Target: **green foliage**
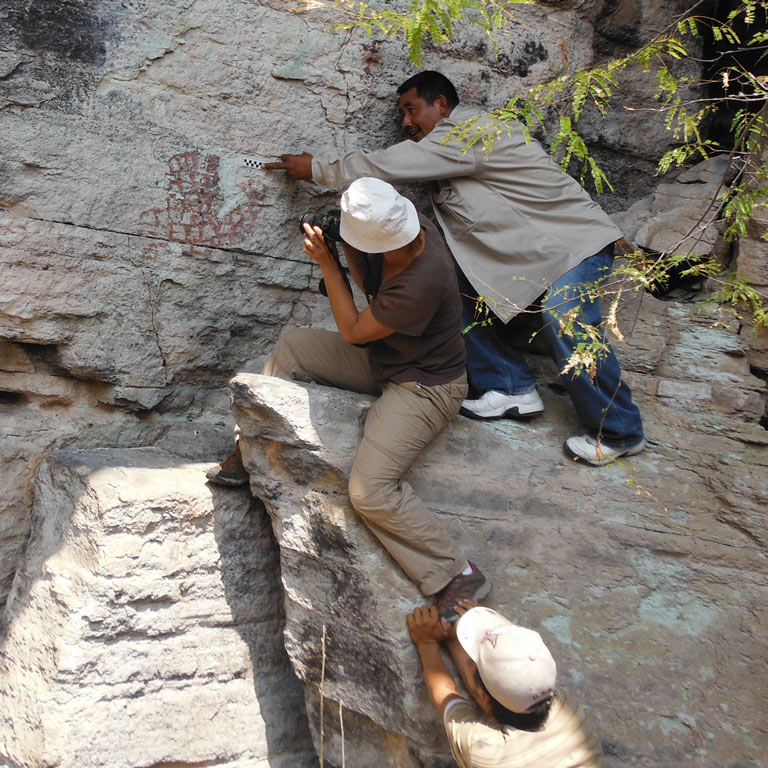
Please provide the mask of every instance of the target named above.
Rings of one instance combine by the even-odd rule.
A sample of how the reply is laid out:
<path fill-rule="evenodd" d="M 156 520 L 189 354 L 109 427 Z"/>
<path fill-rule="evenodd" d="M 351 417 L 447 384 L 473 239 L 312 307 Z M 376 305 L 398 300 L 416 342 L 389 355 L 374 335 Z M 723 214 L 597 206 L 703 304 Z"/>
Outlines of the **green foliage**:
<path fill-rule="evenodd" d="M 723 274 L 720 284 L 720 288 L 708 298 L 701 310 L 710 309 L 718 318 L 718 322 L 723 325 L 728 325 L 731 318 L 742 322 L 745 310 L 750 313 L 755 324 L 755 329 L 761 326 L 768 327 L 768 308 L 765 301 L 765 296 L 759 293 L 749 282 L 747 277 L 736 272 Z"/>
<path fill-rule="evenodd" d="M 338 24 L 336 28 L 362 27 L 370 36 L 376 28 L 387 37 L 394 38 L 402 36 L 409 52 L 409 58 L 415 66 L 422 66 L 422 48 L 428 36 L 434 45 L 440 46 L 450 42 L 454 34 L 456 22 L 464 20 L 480 28 L 486 33 L 496 49 L 496 32 L 505 26 L 511 17 L 511 5 L 532 4 L 536 0 L 412 0 L 408 12 L 374 7 L 370 2 L 356 2 L 352 0 L 337 0 L 336 8 L 346 12 L 352 17 L 350 21 Z"/>
<path fill-rule="evenodd" d="M 606 175 L 590 153 L 584 139 L 573 129 L 571 118 L 563 115 L 560 119 L 560 129 L 552 148 L 554 154 L 562 144 L 566 147 L 560 163 L 562 170 L 567 171 L 574 156 L 581 162 L 580 180 L 583 185 L 588 172 L 589 172 L 593 184 L 598 193 L 602 193 L 606 184 L 612 191 L 613 189 Z"/>
<path fill-rule="evenodd" d="M 654 107 L 644 107 L 650 114 L 661 113 L 674 145 L 659 158 L 657 174 L 662 175 L 672 169 L 719 154 L 727 154 L 735 177 L 729 188 L 712 200 L 710 211 L 722 222 L 725 239 L 732 240 L 747 234 L 749 226 L 763 227 L 760 236 L 768 242 L 768 78 L 727 57 L 709 85 L 720 84 L 719 96 L 707 98 L 695 95 L 703 85 L 680 75 L 680 63 L 690 59 L 700 40 L 708 38 L 731 47 L 730 53 L 755 52 L 760 62 L 768 55 L 768 0 L 742 0 L 723 22 L 698 13 L 696 3 L 667 29 L 634 52 L 597 66 L 572 71 L 513 96 L 504 106 L 455 128 L 446 140 L 463 142 L 464 153 L 479 144 L 487 155 L 504 132 L 521 129 L 529 142 L 534 131 L 556 127 L 549 149 L 561 166 L 599 194 L 613 186 L 591 153 L 579 129 L 579 122 L 588 110 L 605 116 L 613 106 L 623 74 L 637 70 L 652 75 Z M 479 26 L 495 44 L 506 27 L 514 23 L 515 0 L 413 0 L 405 13 L 355 0 L 336 0 L 336 6 L 351 18 L 341 27 L 362 27 L 371 35 L 376 29 L 391 38 L 403 37 L 412 63 L 420 67 L 426 40 L 437 46 L 450 42 L 460 22 Z M 751 286 L 744 276 L 730 273 L 714 259 L 693 257 L 690 253 L 663 253 L 653 257 L 636 251 L 617 272 L 617 280 L 630 281 L 637 291 L 666 285 L 672 274 L 707 279 L 718 288 L 712 299 L 720 308 L 720 314 L 739 317 L 742 310 L 750 311 L 757 326 L 768 326 L 767 298 Z M 589 373 L 600 356 L 600 338 L 578 328 L 576 316 L 563 318 L 560 331 L 585 335 L 571 363 L 574 369 Z M 731 143 L 724 147 L 705 134 L 705 120 L 728 105 L 738 106 L 731 127 Z M 614 313 L 623 287 L 612 290 L 611 284 L 592 289 L 610 304 L 608 329 L 621 338 Z M 490 322 L 486 304 L 486 312 L 466 329 Z M 750 32 L 743 43 L 736 25 Z"/>
<path fill-rule="evenodd" d="M 768 214 L 768 183 L 747 187 L 740 185 L 735 185 L 730 188 L 722 213 L 726 226 L 723 234 L 726 240 L 734 240 L 741 236 L 747 236 L 747 225 L 749 221 L 756 217 L 757 209 L 761 209 L 764 213 Z M 761 236 L 763 240 L 768 240 L 768 229 Z M 767 216 L 761 218 L 766 222 Z"/>
<path fill-rule="evenodd" d="M 462 335 L 466 334 L 476 327 L 480 327 L 490 325 L 493 321 L 493 316 L 491 312 L 491 308 L 493 300 L 484 296 L 479 296 L 475 303 L 473 322 L 462 329 Z"/>

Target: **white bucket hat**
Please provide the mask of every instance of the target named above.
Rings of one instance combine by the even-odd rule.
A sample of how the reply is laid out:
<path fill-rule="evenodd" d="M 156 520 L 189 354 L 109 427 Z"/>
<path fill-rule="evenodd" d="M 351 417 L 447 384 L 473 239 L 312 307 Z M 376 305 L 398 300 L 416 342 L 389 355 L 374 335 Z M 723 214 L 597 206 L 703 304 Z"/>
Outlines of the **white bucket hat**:
<path fill-rule="evenodd" d="M 412 202 L 398 193 L 389 183 L 370 177 L 364 177 L 353 182 L 343 194 L 341 200 L 340 234 L 343 240 L 358 250 L 369 253 L 377 253 L 391 251 L 405 246 L 416 238 L 420 230 L 418 215 Z"/>
<path fill-rule="evenodd" d="M 493 609 L 476 606 L 463 615 L 458 622 L 456 633 L 461 645 L 477 666 L 481 679 L 492 696 L 507 709 L 517 713 L 523 713 L 554 693 L 556 677 L 556 663 L 539 634 L 532 630 L 515 625 Z"/>

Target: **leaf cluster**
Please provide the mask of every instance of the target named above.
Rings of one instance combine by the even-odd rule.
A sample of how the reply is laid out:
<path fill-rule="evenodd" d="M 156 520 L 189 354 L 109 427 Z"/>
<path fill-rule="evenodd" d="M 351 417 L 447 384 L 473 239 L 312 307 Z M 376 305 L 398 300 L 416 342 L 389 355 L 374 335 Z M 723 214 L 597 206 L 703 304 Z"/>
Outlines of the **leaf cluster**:
<path fill-rule="evenodd" d="M 726 58 L 707 84 L 680 75 L 679 63 L 693 58 L 699 42 L 706 39 L 731 46 L 730 55 L 750 51 L 762 63 L 768 54 L 768 0 L 741 0 L 723 21 L 696 12 L 704 4 L 696 3 L 660 34 L 634 52 L 597 66 L 576 70 L 512 96 L 505 105 L 453 129 L 447 140 L 463 142 L 465 152 L 479 143 L 486 154 L 492 152 L 495 141 L 506 132 L 521 128 L 529 142 L 534 132 L 556 126 L 549 149 L 564 171 L 570 171 L 599 194 L 613 188 L 580 131 L 579 122 L 588 111 L 606 115 L 614 107 L 623 74 L 631 70 L 648 73 L 653 79 L 651 115 L 661 115 L 674 145 L 658 160 L 657 175 L 721 153 L 728 157 L 734 179 L 729 188 L 723 187 L 709 206 L 721 223 L 724 237 L 731 240 L 747 235 L 748 226 L 758 225 L 763 239 L 768 240 L 768 77 L 745 67 L 737 54 Z M 403 37 L 413 64 L 421 66 L 425 42 L 440 46 L 453 40 L 460 22 L 479 26 L 496 45 L 499 33 L 516 22 L 513 11 L 517 0 L 412 0 L 406 12 L 357 0 L 336 0 L 335 5 L 349 17 L 340 27 L 362 27 L 370 36 L 377 31 L 391 38 Z M 653 257 L 639 253 L 633 254 L 622 274 L 637 290 L 666 284 L 671 274 L 709 279 L 719 287 L 712 298 L 722 312 L 741 318 L 741 311 L 749 311 L 757 325 L 768 326 L 767 297 L 755 289 L 744 276 L 728 272 L 716 261 L 673 250 Z M 730 143 L 725 146 L 706 134 L 707 119 L 730 105 L 738 105 L 730 128 Z M 572 362 L 574 369 L 589 372 L 600 357 L 600 339 L 585 337 Z M 614 319 L 607 324 L 615 335 L 621 336 L 615 316 L 619 298 L 604 286 L 597 293 L 610 300 Z M 717 96 L 701 96 L 705 85 L 720 87 Z M 565 333 L 575 330 L 567 316 L 560 329 Z M 489 322 L 487 315 L 466 329 Z M 624 105 L 625 110 L 640 109 Z"/>
<path fill-rule="evenodd" d="M 533 4 L 536 0 L 412 0 L 407 12 L 401 12 L 367 2 L 357 2 L 353 0 L 337 0 L 336 8 L 347 13 L 351 19 L 336 26 L 340 29 L 362 27 L 371 37 L 376 31 L 390 38 L 402 37 L 407 47 L 410 59 L 415 66 L 421 66 L 423 61 L 422 49 L 427 39 L 437 46 L 445 45 L 453 39 L 457 23 L 465 21 L 483 30 L 487 35 L 497 51 L 496 33 L 511 21 L 511 5 Z"/>

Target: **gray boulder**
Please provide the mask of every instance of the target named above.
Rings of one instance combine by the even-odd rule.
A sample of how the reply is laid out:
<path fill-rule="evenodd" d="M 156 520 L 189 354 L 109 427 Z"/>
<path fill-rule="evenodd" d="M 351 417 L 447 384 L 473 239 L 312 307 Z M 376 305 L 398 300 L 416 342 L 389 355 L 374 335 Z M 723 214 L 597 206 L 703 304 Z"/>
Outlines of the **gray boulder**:
<path fill-rule="evenodd" d="M 654 407 L 646 410 L 650 448 L 633 459 L 592 471 L 566 458 L 560 451 L 569 405 L 556 390 L 542 390 L 548 412 L 536 423 L 478 424 L 459 417 L 440 434 L 408 473 L 408 479 L 462 548 L 496 583 L 489 603 L 509 616 L 542 632 L 558 660 L 560 685 L 590 709 L 611 766 L 719 766 L 753 754 L 755 734 L 765 733 L 760 713 L 766 704 L 762 658 L 768 649 L 758 629 L 768 610 L 768 584 L 765 578 L 764 476 L 768 460 L 765 435 L 760 427 L 744 430 L 735 418 L 718 413 L 717 426 L 682 384 L 676 394 L 670 381 Z M 408 639 L 404 614 L 425 600 L 365 528 L 347 502 L 346 483 L 370 397 L 243 373 L 231 381 L 235 415 L 252 491 L 266 504 L 280 549 L 286 613 L 286 647 L 297 674 L 304 683 L 315 747 L 320 748 L 318 708 L 323 635 L 326 631 L 324 750 L 330 765 L 341 765 L 342 740 L 348 765 L 442 765 L 447 751 L 441 722 L 427 702 L 417 656 Z M 361 719 L 377 728 L 356 729 Z"/>
<path fill-rule="evenodd" d="M 279 557 L 263 507 L 245 491 L 230 492 L 206 486 L 203 466 L 155 449 L 58 452 L 45 461 L 37 475 L 32 536 L 4 614 L 4 639 L 0 651 L 0 764 L 17 767 L 123 768 L 184 763 L 257 768 L 297 768 L 316 764 L 306 724 L 301 689 L 289 665 L 281 636 L 284 622 Z"/>

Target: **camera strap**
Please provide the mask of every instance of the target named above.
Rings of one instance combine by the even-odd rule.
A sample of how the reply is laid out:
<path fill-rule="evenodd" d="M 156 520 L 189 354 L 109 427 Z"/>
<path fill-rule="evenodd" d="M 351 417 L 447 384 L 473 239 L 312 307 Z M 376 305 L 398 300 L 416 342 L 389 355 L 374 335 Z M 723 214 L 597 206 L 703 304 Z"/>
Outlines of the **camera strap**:
<path fill-rule="evenodd" d="M 381 278 L 383 266 L 383 254 L 379 253 L 366 254 L 366 273 L 364 279 L 364 293 L 369 304 L 372 303 L 378 292 L 381 282 Z"/>

